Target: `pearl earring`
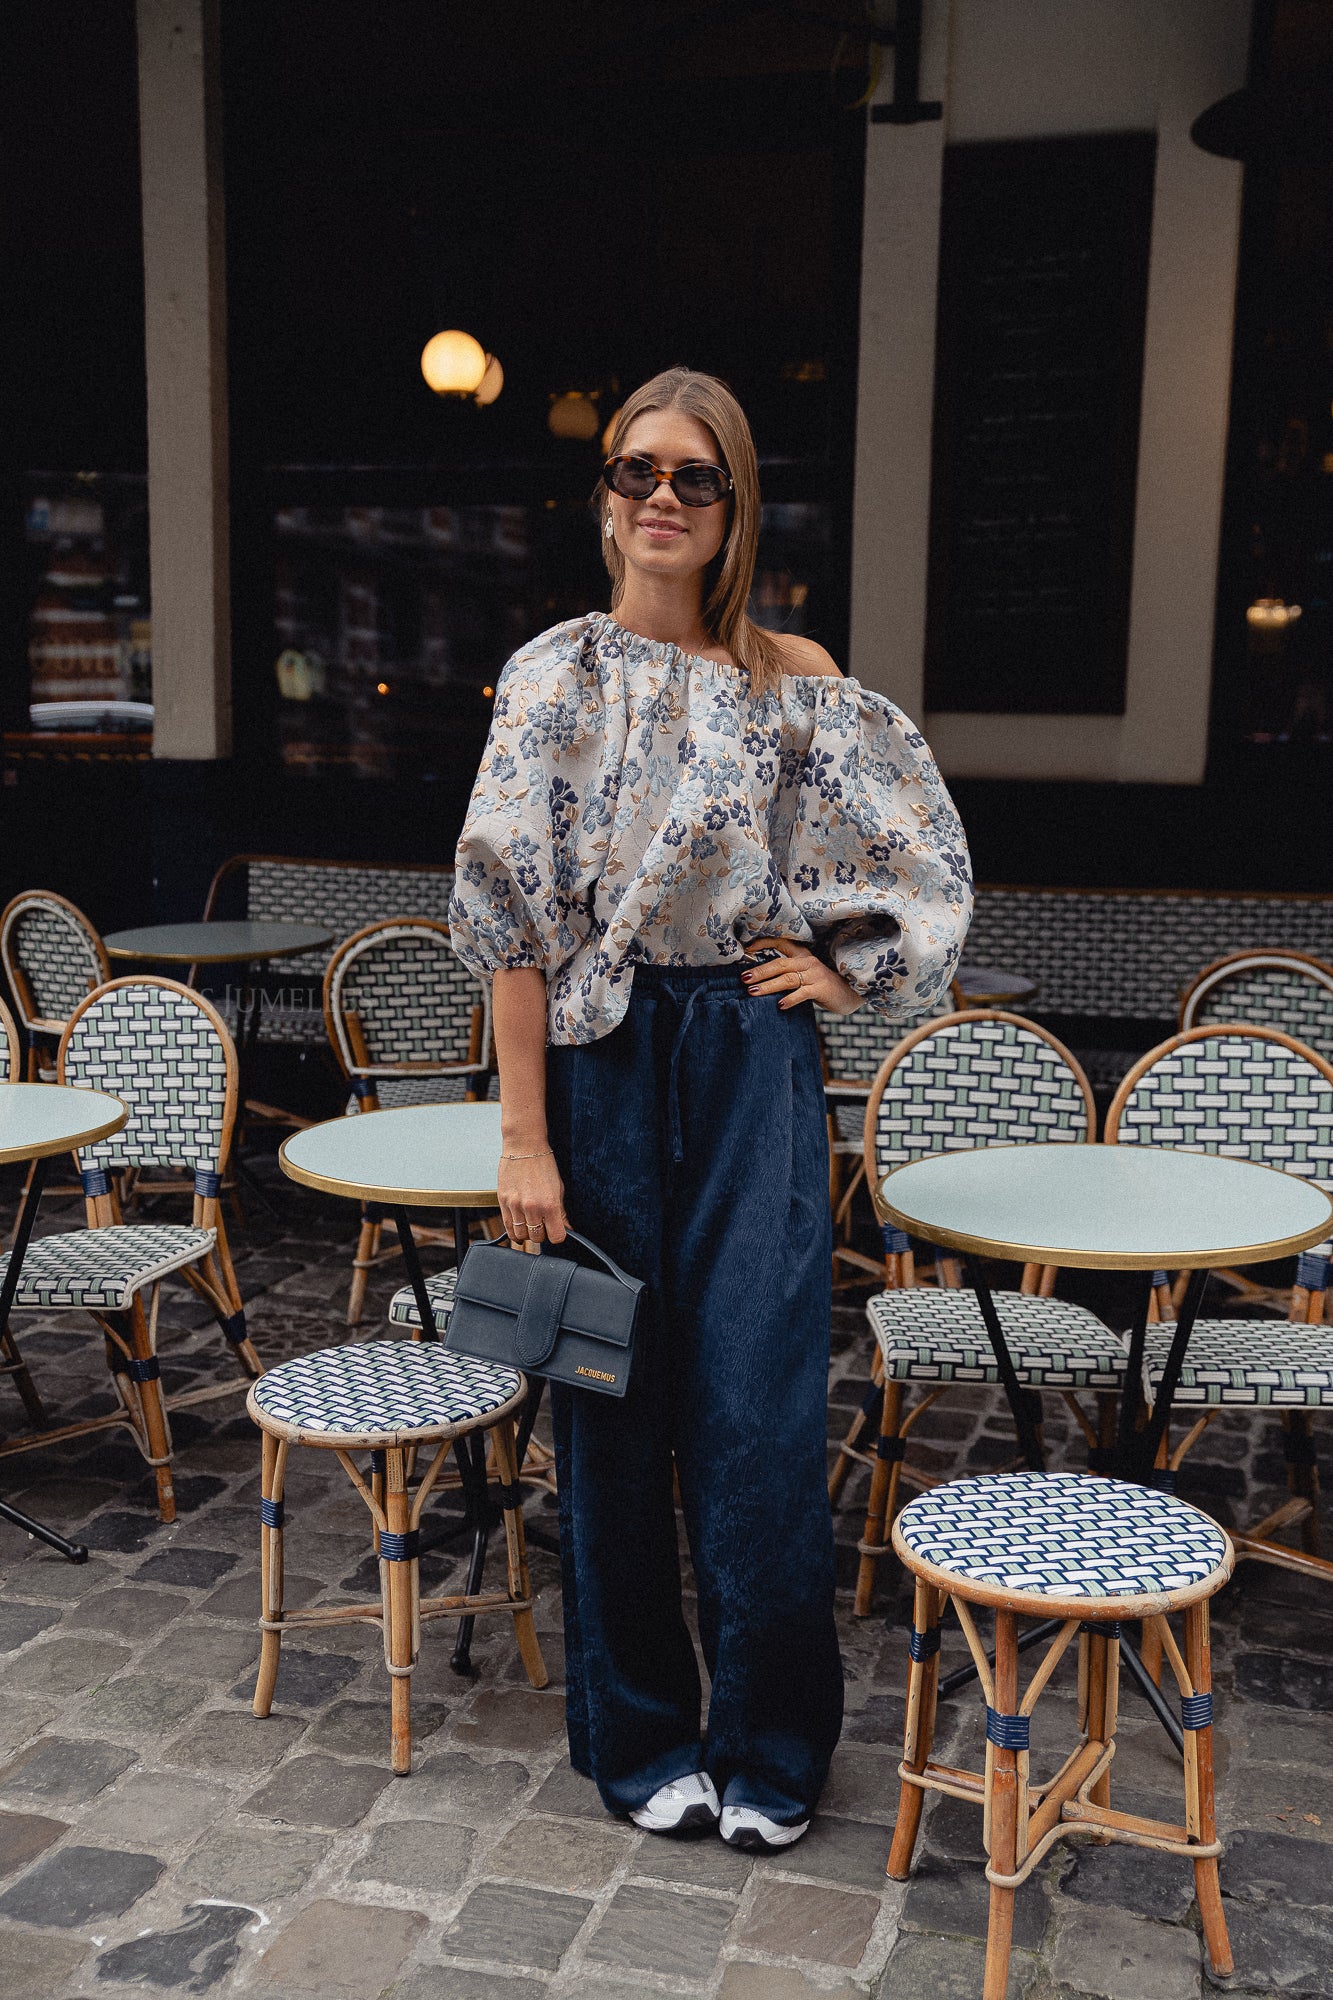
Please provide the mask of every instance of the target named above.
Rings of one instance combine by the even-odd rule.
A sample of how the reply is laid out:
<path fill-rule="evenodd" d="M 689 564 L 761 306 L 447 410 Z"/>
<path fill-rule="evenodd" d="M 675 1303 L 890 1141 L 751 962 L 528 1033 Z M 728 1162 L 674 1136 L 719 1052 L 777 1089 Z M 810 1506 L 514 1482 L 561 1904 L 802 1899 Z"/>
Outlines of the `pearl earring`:
<path fill-rule="evenodd" d="M 605 520 L 604 534 L 605 538 L 610 539 L 613 535 L 613 524 L 611 515 L 608 513 Z"/>

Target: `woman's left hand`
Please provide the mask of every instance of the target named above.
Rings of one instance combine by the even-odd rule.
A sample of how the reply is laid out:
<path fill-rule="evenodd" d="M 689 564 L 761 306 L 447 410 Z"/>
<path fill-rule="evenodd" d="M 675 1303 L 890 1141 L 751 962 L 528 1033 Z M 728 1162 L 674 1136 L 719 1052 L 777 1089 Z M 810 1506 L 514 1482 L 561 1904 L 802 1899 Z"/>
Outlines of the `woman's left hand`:
<path fill-rule="evenodd" d="M 781 953 L 781 958 L 745 970 L 741 975 L 747 992 L 753 995 L 778 996 L 779 1008 L 787 1010 L 809 1001 L 826 1010 L 838 1014 L 851 1014 L 863 1004 L 862 996 L 829 965 L 800 943 L 781 938 L 759 940 L 747 948 L 751 953 L 771 947 Z"/>

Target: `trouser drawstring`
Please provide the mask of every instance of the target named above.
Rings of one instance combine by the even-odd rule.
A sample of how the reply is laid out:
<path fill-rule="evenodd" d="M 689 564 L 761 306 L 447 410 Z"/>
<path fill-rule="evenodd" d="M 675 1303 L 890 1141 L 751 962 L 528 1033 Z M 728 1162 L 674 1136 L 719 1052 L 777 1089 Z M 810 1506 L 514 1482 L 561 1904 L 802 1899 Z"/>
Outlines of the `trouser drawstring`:
<path fill-rule="evenodd" d="M 696 984 L 689 993 L 673 1041 L 670 1059 L 667 1100 L 668 1116 L 668 1130 L 673 1164 L 679 1166 L 684 1158 L 678 1082 L 681 1051 L 695 1004 L 704 988 Z"/>

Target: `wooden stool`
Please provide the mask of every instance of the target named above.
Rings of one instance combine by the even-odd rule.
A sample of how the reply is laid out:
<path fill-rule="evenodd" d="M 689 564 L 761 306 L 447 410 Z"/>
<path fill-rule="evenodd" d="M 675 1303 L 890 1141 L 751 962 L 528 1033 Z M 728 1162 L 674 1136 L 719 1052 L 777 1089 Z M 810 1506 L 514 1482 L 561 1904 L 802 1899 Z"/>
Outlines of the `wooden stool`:
<path fill-rule="evenodd" d="M 1197 1898 L 1212 1967 L 1220 1977 L 1234 1969 L 1219 1889 L 1214 1814 L 1208 1600 L 1231 1575 L 1235 1556 L 1226 1534 L 1203 1513 L 1165 1493 L 1111 1479 L 1027 1472 L 958 1480 L 911 1501 L 895 1523 L 892 1546 L 916 1579 L 901 1796 L 887 1873 L 897 1881 L 908 1877 L 926 1789 L 980 1802 L 991 1892 L 983 2000 L 1005 2000 L 1015 1891 L 1053 1844 L 1075 1830 L 1180 1856 L 1194 1865 Z M 1159 1636 L 1180 1688 L 1184 1749 L 1185 1825 L 1174 1825 L 1114 1811 L 1110 1806 L 1110 1770 L 1115 1751 L 1120 1622 L 1143 1619 Z M 931 1762 L 942 1610 L 951 1601 L 975 1662 L 986 1706 L 987 1744 L 984 1774 Z M 1050 1781 L 1029 1785 L 1029 1718 L 1057 1663 L 1077 1635 L 1080 1742 Z M 1063 1621 L 1020 1701 L 1018 1685 L 1017 1618 L 1024 1615 Z M 989 1661 L 971 1614 L 975 1604 L 995 1609 L 995 1659 Z M 1168 1613 L 1184 1612 L 1183 1653 L 1169 1628 Z"/>
<path fill-rule="evenodd" d="M 263 1433 L 261 1521 L 261 1660 L 252 1710 L 260 1718 L 270 1714 L 284 1630 L 362 1620 L 381 1624 L 392 1691 L 392 1769 L 403 1776 L 411 1769 L 410 1677 L 418 1655 L 422 1621 L 438 1617 L 466 1618 L 498 1610 L 512 1615 L 518 1647 L 532 1687 L 545 1688 L 548 1678 L 534 1626 L 515 1455 L 514 1418 L 527 1396 L 525 1379 L 515 1371 L 450 1353 L 438 1344 L 393 1341 L 351 1345 L 305 1355 L 275 1368 L 254 1384 L 246 1406 Z M 292 1443 L 332 1450 L 371 1512 L 380 1567 L 381 1605 L 350 1604 L 284 1613 L 282 1598 L 284 1482 L 287 1457 Z M 455 1442 L 485 1430 L 492 1433 L 506 1538 L 508 1590 L 466 1593 L 424 1600 L 420 1597 L 418 1551 L 420 1513 Z M 434 1445 L 435 1452 L 413 1495 L 407 1488 L 417 1449 Z M 350 1455 L 365 1449 L 372 1454 L 369 1485 Z"/>

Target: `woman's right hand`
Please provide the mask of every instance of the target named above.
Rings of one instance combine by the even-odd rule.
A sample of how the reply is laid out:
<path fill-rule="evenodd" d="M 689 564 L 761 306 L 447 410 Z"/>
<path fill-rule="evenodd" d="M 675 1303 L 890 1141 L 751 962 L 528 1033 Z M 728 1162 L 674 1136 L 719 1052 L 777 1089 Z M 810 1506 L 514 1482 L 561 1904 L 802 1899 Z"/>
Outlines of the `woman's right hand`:
<path fill-rule="evenodd" d="M 566 1236 L 563 1185 L 554 1156 L 548 1148 L 530 1157 L 514 1158 L 502 1157 L 499 1167 L 497 1189 L 503 1223 L 515 1247 L 537 1253 L 544 1241 L 560 1244 Z M 515 1153 L 530 1153 L 533 1149 L 515 1147 Z"/>

